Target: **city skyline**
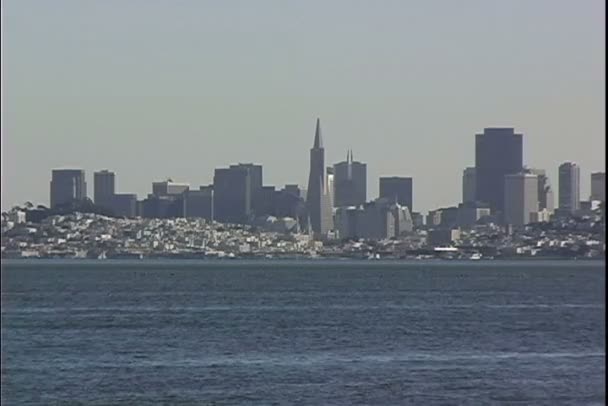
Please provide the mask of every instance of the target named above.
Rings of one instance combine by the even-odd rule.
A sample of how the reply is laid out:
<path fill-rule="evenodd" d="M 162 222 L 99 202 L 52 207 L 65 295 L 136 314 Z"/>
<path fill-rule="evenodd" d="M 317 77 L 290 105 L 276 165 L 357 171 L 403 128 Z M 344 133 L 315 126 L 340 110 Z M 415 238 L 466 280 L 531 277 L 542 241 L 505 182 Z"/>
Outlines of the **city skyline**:
<path fill-rule="evenodd" d="M 589 173 L 605 170 L 605 74 L 604 3 L 599 1 L 579 3 L 556 1 L 490 3 L 467 1 L 456 4 L 385 2 L 381 6 L 362 3 L 341 2 L 312 4 L 264 2 L 232 8 L 219 3 L 183 2 L 178 7 L 156 2 L 140 8 L 136 4 L 14 1 L 4 4 L 2 175 L 2 210 L 25 201 L 48 202 L 48 174 L 51 169 L 69 166 L 86 170 L 86 182 L 92 185 L 94 171 L 107 167 L 118 173 L 117 190 L 145 196 L 151 180 L 174 179 L 199 184 L 211 184 L 214 169 L 230 162 L 262 162 L 268 184 L 306 183 L 311 119 L 321 116 L 326 136 L 326 163 L 343 161 L 344 151 L 352 148 L 360 160 L 367 163 L 368 197 L 377 195 L 379 176 L 402 176 L 415 178 L 414 207 L 426 210 L 449 205 L 460 199 L 462 170 L 475 164 L 471 136 L 486 127 L 512 127 L 524 135 L 524 163 L 544 170 L 556 188 L 558 164 L 572 160 L 581 166 L 581 199 L 590 195 Z"/>

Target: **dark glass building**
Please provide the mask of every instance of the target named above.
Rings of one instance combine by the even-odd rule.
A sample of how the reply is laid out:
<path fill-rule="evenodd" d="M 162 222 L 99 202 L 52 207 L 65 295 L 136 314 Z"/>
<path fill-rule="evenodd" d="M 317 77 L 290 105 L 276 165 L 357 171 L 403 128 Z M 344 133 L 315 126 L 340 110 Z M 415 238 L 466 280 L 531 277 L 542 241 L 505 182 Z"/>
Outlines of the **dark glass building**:
<path fill-rule="evenodd" d="M 395 202 L 402 206 L 408 207 L 409 211 L 413 212 L 413 179 L 410 177 L 381 177 L 379 181 L 380 196 L 378 197 L 388 199 L 391 203 Z"/>
<path fill-rule="evenodd" d="M 348 151 L 346 161 L 340 162 L 334 165 L 333 169 L 334 179 L 334 188 L 333 207 L 358 206 L 366 204 L 367 192 L 367 169 L 366 164 L 353 160 L 352 151 Z"/>
<path fill-rule="evenodd" d="M 475 170 L 476 184 L 475 189 L 476 201 L 487 203 L 493 212 L 504 212 L 505 175 L 522 172 L 523 166 L 523 135 L 515 133 L 513 128 L 486 128 L 482 134 L 475 134 Z"/>
<path fill-rule="evenodd" d="M 75 200 L 83 200 L 87 197 L 85 175 L 84 170 L 78 169 L 56 169 L 52 171 L 52 179 L 50 183 L 50 205 L 52 209 L 59 205 L 71 202 Z"/>
<path fill-rule="evenodd" d="M 115 194 L 115 173 L 107 170 L 103 170 L 94 173 L 94 204 L 105 207 L 111 207 L 112 199 Z"/>
<path fill-rule="evenodd" d="M 262 189 L 262 166 L 251 164 L 239 164 L 237 165 L 232 165 L 228 168 L 219 168 L 215 170 L 214 177 L 214 220 L 226 223 L 248 223 L 255 214 L 254 212 L 255 200 Z"/>

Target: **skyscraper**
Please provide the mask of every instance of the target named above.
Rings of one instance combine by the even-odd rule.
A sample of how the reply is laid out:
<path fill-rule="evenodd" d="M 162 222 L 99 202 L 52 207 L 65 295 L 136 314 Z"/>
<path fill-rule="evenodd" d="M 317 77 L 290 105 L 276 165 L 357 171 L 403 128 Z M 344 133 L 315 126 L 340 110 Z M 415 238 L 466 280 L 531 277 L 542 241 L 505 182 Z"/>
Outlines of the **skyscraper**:
<path fill-rule="evenodd" d="M 548 178 L 546 175 L 546 171 L 542 169 L 525 169 L 524 172 L 532 174 L 537 175 L 538 179 L 538 190 L 539 206 L 539 210 L 547 209 L 548 212 L 553 212 L 554 208 L 554 198 L 552 189 Z"/>
<path fill-rule="evenodd" d="M 99 206 L 110 207 L 112 203 L 113 196 L 115 195 L 115 173 L 107 170 L 103 170 L 94 173 L 94 203 Z"/>
<path fill-rule="evenodd" d="M 487 203 L 493 211 L 504 211 L 505 175 L 522 172 L 523 166 L 523 135 L 515 133 L 513 128 L 485 128 L 483 134 L 475 134 L 475 167 L 476 185 L 475 189 L 476 201 Z"/>
<path fill-rule="evenodd" d="M 475 189 L 476 191 L 476 171 L 475 167 L 466 167 L 463 173 L 462 184 L 462 203 L 468 203 L 475 202 L 476 196 Z"/>
<path fill-rule="evenodd" d="M 56 169 L 52 171 L 52 179 L 50 183 L 50 206 L 53 208 L 59 205 L 76 200 L 83 200 L 87 197 L 86 188 L 85 174 L 84 170 L 78 169 Z"/>
<path fill-rule="evenodd" d="M 531 215 L 538 212 L 538 176 L 533 174 L 523 172 L 516 174 L 509 174 L 505 176 L 505 189 L 504 194 L 505 198 L 504 207 L 504 219 L 506 224 L 510 224 L 516 227 L 520 227 L 531 222 Z"/>
<path fill-rule="evenodd" d="M 558 190 L 559 198 L 559 207 L 560 211 L 574 212 L 580 208 L 580 168 L 575 162 L 566 162 L 559 166 L 559 192 Z"/>
<path fill-rule="evenodd" d="M 596 172 L 591 174 L 591 193 L 590 200 L 594 200 L 605 201 L 606 188 L 605 185 L 605 172 Z"/>
<path fill-rule="evenodd" d="M 403 206 L 407 206 L 411 214 L 413 210 L 413 179 L 410 177 L 395 177 L 381 177 L 379 180 L 379 197 L 388 199 L 391 203 L 395 202 Z"/>
<path fill-rule="evenodd" d="M 323 236 L 333 228 L 331 197 L 325 172 L 324 155 L 324 149 L 322 143 L 320 120 L 317 118 L 314 144 L 310 151 L 310 168 L 307 192 L 306 204 L 311 227 L 313 233 Z"/>
<path fill-rule="evenodd" d="M 340 162 L 334 165 L 333 169 L 334 175 L 334 207 L 357 206 L 365 204 L 367 196 L 366 182 L 367 178 L 366 164 L 353 160 L 352 150 L 347 153 L 346 161 Z"/>
<path fill-rule="evenodd" d="M 232 165 L 228 168 L 219 168 L 215 170 L 213 189 L 213 201 L 214 219 L 220 222 L 235 223 L 247 223 L 254 214 L 255 201 L 262 188 L 262 166 L 251 164 L 240 164 L 236 165 Z"/>

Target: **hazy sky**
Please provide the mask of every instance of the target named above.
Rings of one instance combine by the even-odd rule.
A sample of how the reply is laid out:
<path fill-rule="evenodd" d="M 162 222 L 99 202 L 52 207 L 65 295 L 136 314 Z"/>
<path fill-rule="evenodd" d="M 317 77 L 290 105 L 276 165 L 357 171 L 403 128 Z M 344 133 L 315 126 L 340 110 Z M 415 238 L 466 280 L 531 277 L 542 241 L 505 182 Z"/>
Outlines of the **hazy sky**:
<path fill-rule="evenodd" d="M 474 134 L 489 126 L 509 126 L 524 134 L 524 161 L 527 166 L 546 169 L 557 193 L 557 165 L 568 159 L 581 164 L 581 198 L 589 196 L 589 173 L 605 168 L 605 8 L 603 0 L 440 0 L 200 1 L 105 0 L 44 1 L 4 0 L 3 15 L 2 209 L 27 200 L 48 205 L 51 168 L 73 167 L 86 169 L 89 197 L 93 195 L 93 171 L 106 168 L 117 172 L 117 191 L 138 193 L 141 199 L 151 191 L 151 182 L 170 178 L 196 186 L 212 182 L 214 168 L 238 162 L 262 163 L 265 185 L 306 184 L 316 118 L 321 117 L 327 164 L 343 160 L 352 147 L 355 159 L 368 163 L 368 199 L 378 196 L 378 176 L 397 175 L 414 177 L 414 211 L 423 211 L 460 202 L 462 169 L 474 165 Z"/>

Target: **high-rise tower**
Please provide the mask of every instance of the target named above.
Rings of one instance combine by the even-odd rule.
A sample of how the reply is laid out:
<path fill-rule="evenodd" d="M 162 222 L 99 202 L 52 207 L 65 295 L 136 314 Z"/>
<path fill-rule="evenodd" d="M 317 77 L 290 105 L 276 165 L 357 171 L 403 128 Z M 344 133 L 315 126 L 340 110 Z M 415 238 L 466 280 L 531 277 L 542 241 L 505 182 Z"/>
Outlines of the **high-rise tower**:
<path fill-rule="evenodd" d="M 353 160 L 352 150 L 347 152 L 347 156 L 346 161 L 340 162 L 334 165 L 335 184 L 334 189 L 334 207 L 353 206 L 357 206 L 365 204 L 367 195 L 366 186 L 367 175 L 366 168 L 366 164 Z"/>
<path fill-rule="evenodd" d="M 323 146 L 319 119 L 317 119 L 314 143 L 310 151 L 310 168 L 306 202 L 309 220 L 312 230 L 315 234 L 323 236 L 332 229 L 332 215 L 331 198 L 325 171 L 324 156 L 324 150 Z"/>
<path fill-rule="evenodd" d="M 505 175 L 522 172 L 523 166 L 523 135 L 515 133 L 514 128 L 485 128 L 484 132 L 475 136 L 475 176 L 476 180 L 475 195 L 475 200 L 488 204 L 493 212 L 497 211 L 502 212 L 504 208 L 505 194 Z"/>

